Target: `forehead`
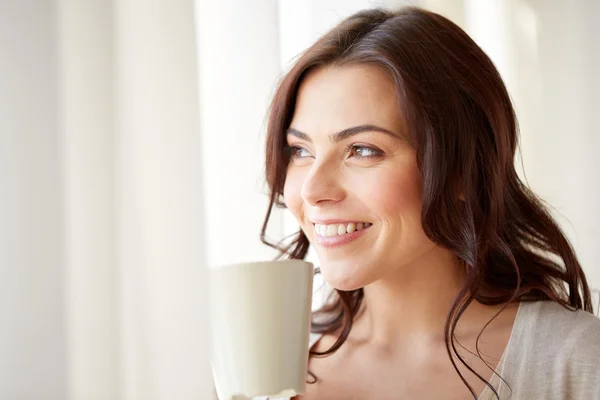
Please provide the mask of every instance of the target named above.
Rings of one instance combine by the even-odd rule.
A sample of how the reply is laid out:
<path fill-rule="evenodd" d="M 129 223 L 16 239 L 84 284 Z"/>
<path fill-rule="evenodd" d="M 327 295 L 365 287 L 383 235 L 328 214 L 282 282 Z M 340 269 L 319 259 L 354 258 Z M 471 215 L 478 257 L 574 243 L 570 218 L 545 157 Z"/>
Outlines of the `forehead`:
<path fill-rule="evenodd" d="M 393 131 L 401 130 L 402 122 L 394 85 L 389 77 L 382 71 L 374 67 L 354 65 L 352 66 L 334 66 L 322 67 L 312 71 L 303 79 L 298 92 L 294 114 L 291 126 L 310 135 L 327 134 L 355 126 L 367 124 L 377 125 Z"/>

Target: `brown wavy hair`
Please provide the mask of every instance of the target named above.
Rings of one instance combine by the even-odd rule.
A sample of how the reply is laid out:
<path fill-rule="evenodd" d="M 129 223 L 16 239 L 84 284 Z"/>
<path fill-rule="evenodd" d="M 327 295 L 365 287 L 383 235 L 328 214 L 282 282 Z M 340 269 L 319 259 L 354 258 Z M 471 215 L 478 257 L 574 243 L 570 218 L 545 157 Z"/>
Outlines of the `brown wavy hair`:
<path fill-rule="evenodd" d="M 592 311 L 590 292 L 584 273 L 568 240 L 543 204 L 519 178 L 514 166 L 515 154 L 518 144 L 518 128 L 514 110 L 506 88 L 495 66 L 478 45 L 458 26 L 440 15 L 413 7 L 396 10 L 372 9 L 359 12 L 342 21 L 303 53 L 278 84 L 269 113 L 266 146 L 266 177 L 270 192 L 270 201 L 261 234 L 262 242 L 280 250 L 280 257 L 304 259 L 310 243 L 301 230 L 287 240 L 274 243 L 267 240 L 266 231 L 273 207 L 283 206 L 283 191 L 289 157 L 285 136 L 294 112 L 297 93 L 303 77 L 312 69 L 324 66 L 365 65 L 375 67 L 387 73 L 396 88 L 399 112 L 404 116 L 415 147 L 423 184 L 422 222 L 425 233 L 432 241 L 452 251 L 465 267 L 466 275 L 464 285 L 453 303 L 445 324 L 446 348 L 455 370 L 476 399 L 476 394 L 460 372 L 451 354 L 455 353 L 461 363 L 490 387 L 498 395 L 490 383 L 474 371 L 457 353 L 454 332 L 458 319 L 473 300 L 488 305 L 506 305 L 516 301 L 552 300 L 568 308 Z M 312 332 L 338 335 L 334 344 L 324 352 L 311 351 L 310 356 L 326 357 L 339 349 L 348 337 L 363 298 L 363 289 L 348 291 L 333 291 L 334 298 L 313 314 Z"/>

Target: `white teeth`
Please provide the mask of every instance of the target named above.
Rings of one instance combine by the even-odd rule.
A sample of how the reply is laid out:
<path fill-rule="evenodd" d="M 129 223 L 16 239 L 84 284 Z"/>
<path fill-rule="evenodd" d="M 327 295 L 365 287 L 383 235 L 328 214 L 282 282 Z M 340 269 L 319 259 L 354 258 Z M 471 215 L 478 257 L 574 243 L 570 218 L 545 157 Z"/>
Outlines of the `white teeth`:
<path fill-rule="evenodd" d="M 356 225 L 353 223 L 349 223 L 347 227 L 347 233 L 351 233 L 355 231 L 356 229 Z"/>
<path fill-rule="evenodd" d="M 327 226 L 325 225 L 320 225 L 319 234 L 319 236 L 323 236 L 323 237 L 327 236 Z"/>
<path fill-rule="evenodd" d="M 337 226 L 335 225 L 327 225 L 327 236 L 333 236 L 337 235 Z"/>
<path fill-rule="evenodd" d="M 315 224 L 314 227 L 315 233 L 319 236 L 324 237 L 339 236 L 354 232 L 368 227 L 372 225 L 371 223 L 350 223 L 346 224 L 332 224 L 328 225 L 320 224 Z"/>

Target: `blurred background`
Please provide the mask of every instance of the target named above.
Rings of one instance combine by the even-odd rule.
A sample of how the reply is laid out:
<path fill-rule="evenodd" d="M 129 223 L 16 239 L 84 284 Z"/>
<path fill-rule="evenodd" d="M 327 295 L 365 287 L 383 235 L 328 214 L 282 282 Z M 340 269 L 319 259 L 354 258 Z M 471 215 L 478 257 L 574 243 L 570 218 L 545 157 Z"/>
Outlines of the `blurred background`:
<path fill-rule="evenodd" d="M 492 58 L 506 81 L 521 124 L 521 153 L 517 163 L 521 175 L 551 207 L 572 241 L 593 287 L 600 289 L 600 141 L 596 120 L 600 107 L 600 0 L 427 0 L 416 1 L 318 0 L 152 0 L 0 0 L 0 297 L 0 400 L 101 400 L 205 399 L 211 391 L 206 322 L 207 268 L 235 262 L 273 258 L 274 252 L 259 242 L 259 232 L 268 201 L 262 173 L 265 113 L 278 78 L 294 58 L 330 27 L 357 10 L 374 6 L 397 7 L 411 3 L 443 14 L 464 28 Z M 298 229 L 292 217 L 279 210 L 270 224 L 269 236 L 277 240 Z"/>

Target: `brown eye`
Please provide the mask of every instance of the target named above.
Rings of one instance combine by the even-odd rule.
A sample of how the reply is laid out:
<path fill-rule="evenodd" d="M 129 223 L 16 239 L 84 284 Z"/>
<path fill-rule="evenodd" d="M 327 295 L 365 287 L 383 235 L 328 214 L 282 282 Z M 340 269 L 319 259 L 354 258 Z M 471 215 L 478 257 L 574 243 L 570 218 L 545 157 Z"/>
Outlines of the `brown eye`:
<path fill-rule="evenodd" d="M 290 149 L 290 155 L 292 159 L 301 159 L 309 157 L 313 157 L 312 156 L 306 149 L 299 147 L 295 146 L 291 146 Z"/>
<path fill-rule="evenodd" d="M 351 157 L 362 158 L 379 157 L 382 155 L 381 151 L 373 149 L 373 148 L 365 146 L 354 145 L 350 147 L 350 152 L 349 156 Z"/>

